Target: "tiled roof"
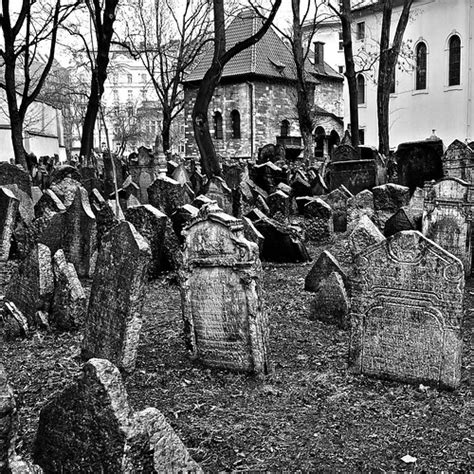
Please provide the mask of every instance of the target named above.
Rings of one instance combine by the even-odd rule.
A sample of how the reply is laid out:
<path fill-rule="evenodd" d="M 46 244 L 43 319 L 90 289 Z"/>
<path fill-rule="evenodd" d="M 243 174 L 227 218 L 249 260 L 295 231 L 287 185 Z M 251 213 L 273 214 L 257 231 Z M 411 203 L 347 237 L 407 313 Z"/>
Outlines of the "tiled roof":
<path fill-rule="evenodd" d="M 224 67 L 222 78 L 228 78 L 253 74 L 260 76 L 290 80 L 296 80 L 296 72 L 292 53 L 290 49 L 278 35 L 271 26 L 260 41 L 236 55 Z M 227 50 L 240 41 L 255 34 L 264 21 L 251 10 L 246 9 L 242 11 L 230 24 L 226 30 L 226 46 Z M 213 47 L 211 43 L 201 57 L 199 62 L 186 78 L 184 82 L 200 81 L 210 65 L 213 54 Z M 328 76 L 342 78 L 339 74 L 326 64 L 324 70 L 316 70 L 313 65 L 309 63 L 310 72 L 315 74 L 308 75 L 308 81 L 317 82 L 315 77 Z"/>

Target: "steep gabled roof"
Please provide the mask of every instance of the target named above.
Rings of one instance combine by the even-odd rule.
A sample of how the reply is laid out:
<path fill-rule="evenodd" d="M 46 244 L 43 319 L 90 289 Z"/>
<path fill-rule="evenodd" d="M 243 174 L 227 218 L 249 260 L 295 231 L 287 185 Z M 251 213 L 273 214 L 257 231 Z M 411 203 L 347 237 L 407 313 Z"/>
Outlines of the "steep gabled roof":
<path fill-rule="evenodd" d="M 271 26 L 260 41 L 238 54 L 226 64 L 223 71 L 222 78 L 228 78 L 252 75 L 296 81 L 296 72 L 292 53 L 290 49 L 278 35 Z M 238 42 L 255 34 L 262 25 L 263 20 L 251 10 L 247 9 L 242 11 L 230 24 L 226 30 L 226 49 L 229 49 Z M 200 81 L 209 67 L 213 56 L 213 45 L 209 45 L 203 54 L 199 62 L 186 78 L 184 82 Z M 340 76 L 327 65 L 328 76 Z M 309 74 L 307 80 L 313 82 L 318 82 Z M 310 63 L 310 69 L 314 68 Z"/>

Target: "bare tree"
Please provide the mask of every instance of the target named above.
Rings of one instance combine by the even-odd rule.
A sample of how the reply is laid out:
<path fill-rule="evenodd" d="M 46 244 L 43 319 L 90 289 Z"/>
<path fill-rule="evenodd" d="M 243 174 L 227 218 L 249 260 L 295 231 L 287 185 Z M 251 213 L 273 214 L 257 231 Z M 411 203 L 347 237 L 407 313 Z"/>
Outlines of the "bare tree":
<path fill-rule="evenodd" d="M 3 63 L 3 81 L 0 81 L 0 88 L 5 91 L 11 130 L 12 143 L 16 163 L 27 167 L 26 153 L 23 143 L 23 134 L 25 118 L 28 110 L 38 97 L 53 64 L 56 48 L 58 28 L 78 5 L 80 1 L 72 2 L 56 0 L 52 3 L 44 2 L 40 5 L 34 0 L 22 0 L 19 11 L 10 5 L 9 0 L 2 0 L 2 12 L 0 16 L 0 25 L 3 36 L 3 45 L 0 49 L 0 57 Z"/>
<path fill-rule="evenodd" d="M 379 152 L 387 156 L 390 150 L 389 141 L 389 117 L 390 95 L 393 84 L 395 71 L 402 44 L 403 37 L 408 21 L 413 0 L 404 0 L 403 4 L 403 8 L 398 21 L 394 37 L 390 46 L 390 35 L 393 6 L 393 0 L 385 0 L 383 4 L 383 13 L 380 40 L 380 46 L 378 76 L 377 91 L 377 108 L 379 148 Z"/>
<path fill-rule="evenodd" d="M 226 49 L 225 16 L 224 0 L 213 0 L 214 26 L 214 50 L 211 64 L 201 81 L 192 113 L 194 136 L 200 152 L 202 169 L 209 178 L 221 175 L 221 168 L 209 130 L 208 111 L 209 105 L 215 90 L 220 80 L 225 65 L 240 52 L 258 42 L 269 29 L 281 4 L 281 0 L 275 0 L 273 4 L 269 15 L 260 28 L 255 34 L 233 45 L 230 49 Z"/>
<path fill-rule="evenodd" d="M 139 59 L 148 73 L 149 79 L 155 91 L 162 109 L 162 122 L 161 131 L 163 152 L 167 153 L 171 147 L 171 124 L 184 108 L 184 98 L 181 85 L 185 73 L 194 62 L 201 51 L 205 42 L 209 40 L 210 20 L 210 3 L 199 0 L 183 0 L 179 8 L 170 0 L 159 1 L 153 0 L 138 0 L 138 4 L 126 15 L 129 19 L 127 23 L 124 38 L 120 43 L 128 49 L 132 56 Z"/>
<path fill-rule="evenodd" d="M 117 106 L 112 107 L 110 111 L 104 111 L 104 114 L 114 126 L 114 140 L 117 145 L 116 153 L 119 157 L 122 156 L 129 143 L 136 144 L 143 136 L 143 132 L 137 117 L 135 107 L 131 106 Z"/>

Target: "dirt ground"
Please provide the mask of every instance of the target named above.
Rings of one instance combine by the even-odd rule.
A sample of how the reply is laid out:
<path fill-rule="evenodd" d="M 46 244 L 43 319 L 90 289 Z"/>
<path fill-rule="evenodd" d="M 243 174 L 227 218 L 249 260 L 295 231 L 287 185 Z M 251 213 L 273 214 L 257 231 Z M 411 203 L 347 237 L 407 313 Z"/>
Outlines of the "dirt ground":
<path fill-rule="evenodd" d="M 204 471 L 258 470 L 365 471 L 409 470 L 415 472 L 450 470 L 468 471 L 474 467 L 473 407 L 469 382 L 469 366 L 473 366 L 470 345 L 473 318 L 469 308 L 474 308 L 474 281 L 468 282 L 466 293 L 466 334 L 463 361 L 463 380 L 459 389 L 451 392 L 351 375 L 347 370 L 348 332 L 308 318 L 312 295 L 302 290 L 305 276 L 310 268 L 310 264 L 264 265 L 263 293 L 270 323 L 270 351 L 274 371 L 262 381 L 240 374 L 203 368 L 189 361 L 183 344 L 179 288 L 169 275 L 149 284 L 144 312 L 144 321 L 136 370 L 126 381 L 130 402 L 137 411 L 151 405 L 162 411 Z M 19 452 L 26 457 L 30 455 L 40 409 L 50 397 L 59 392 L 80 369 L 79 348 L 81 334 L 44 334 L 37 334 L 30 340 L 9 341 L 1 344 L 0 357 L 5 365 L 17 395 L 20 415 Z M 418 459 L 415 463 L 405 463 L 400 459 L 408 454 Z"/>

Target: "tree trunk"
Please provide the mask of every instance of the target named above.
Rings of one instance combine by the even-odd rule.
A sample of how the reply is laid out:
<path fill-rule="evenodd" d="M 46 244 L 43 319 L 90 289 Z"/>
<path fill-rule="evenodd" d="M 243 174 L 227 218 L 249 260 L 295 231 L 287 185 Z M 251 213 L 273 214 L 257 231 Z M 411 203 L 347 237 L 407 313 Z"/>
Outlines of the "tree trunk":
<path fill-rule="evenodd" d="M 342 5 L 342 10 L 340 15 L 342 28 L 343 44 L 345 63 L 345 75 L 347 79 L 348 85 L 351 133 L 351 140 L 353 147 L 357 148 L 359 145 L 359 126 L 358 103 L 358 91 L 352 44 L 352 35 L 351 26 L 352 22 L 351 15 L 351 4 L 350 0 L 343 0 Z"/>
<path fill-rule="evenodd" d="M 100 104 L 99 89 L 97 74 L 94 70 L 92 74 L 91 85 L 91 91 L 88 102 L 85 116 L 83 126 L 81 142 L 80 156 L 84 158 L 85 162 L 88 162 L 89 157 L 93 148 L 94 142 L 94 130 L 97 119 Z"/>
<path fill-rule="evenodd" d="M 163 108 L 162 131 L 161 135 L 162 137 L 162 146 L 164 154 L 167 155 L 170 151 L 171 147 L 170 132 L 172 121 L 170 111 L 165 108 Z"/>

